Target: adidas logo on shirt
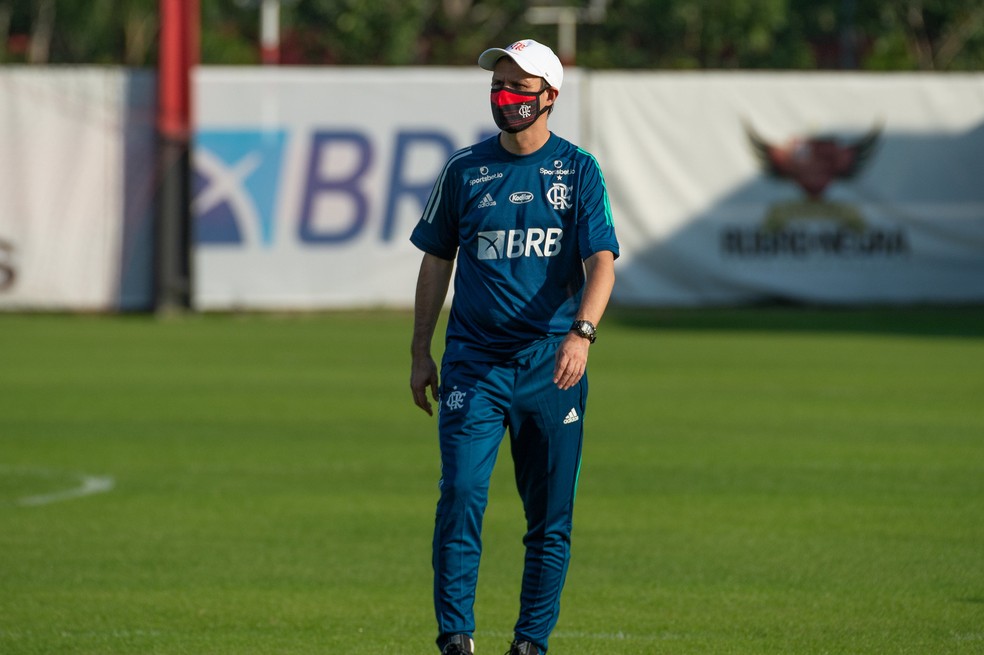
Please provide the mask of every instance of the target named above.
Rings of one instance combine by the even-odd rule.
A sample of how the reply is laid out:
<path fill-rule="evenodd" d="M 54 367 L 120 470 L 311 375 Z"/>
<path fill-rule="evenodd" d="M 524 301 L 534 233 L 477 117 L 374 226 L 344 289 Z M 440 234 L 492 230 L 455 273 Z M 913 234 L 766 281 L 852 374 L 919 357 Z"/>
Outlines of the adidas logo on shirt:
<path fill-rule="evenodd" d="M 486 193 L 478 204 L 478 208 L 482 208 L 491 207 L 496 205 L 496 203 L 489 193 Z"/>
<path fill-rule="evenodd" d="M 564 419 L 563 424 L 567 425 L 578 421 L 579 417 L 577 413 L 575 408 L 572 408 Z"/>

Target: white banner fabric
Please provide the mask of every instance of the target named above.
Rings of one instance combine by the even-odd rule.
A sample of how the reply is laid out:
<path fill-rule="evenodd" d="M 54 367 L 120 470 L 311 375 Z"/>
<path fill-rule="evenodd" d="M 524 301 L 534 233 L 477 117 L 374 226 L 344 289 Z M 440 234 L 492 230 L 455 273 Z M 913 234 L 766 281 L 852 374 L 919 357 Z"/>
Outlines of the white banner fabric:
<path fill-rule="evenodd" d="M 422 254 L 407 241 L 445 161 L 455 151 L 496 132 L 490 112 L 488 90 L 492 74 L 476 69 L 309 69 L 293 68 L 259 69 L 203 68 L 196 74 L 197 120 L 194 155 L 193 211 L 196 217 L 195 306 L 205 310 L 340 308 L 385 306 L 412 307 L 416 275 Z M 569 71 L 551 123 L 555 132 L 577 143 L 580 121 L 579 72 Z"/>
<path fill-rule="evenodd" d="M 585 80 L 586 147 L 595 153 L 605 172 L 623 254 L 619 264 L 614 300 L 630 305 L 687 305 L 787 301 L 829 303 L 981 302 L 984 298 L 984 75 L 741 73 L 596 73 Z"/>
<path fill-rule="evenodd" d="M 152 118 L 153 94 L 152 77 L 132 75 L 121 69 L 82 68 L 44 69 L 26 68 L 0 69 L 0 287 L 0 309 L 112 310 L 126 305 L 122 270 L 127 267 L 139 282 L 130 286 L 133 303 L 146 305 L 149 289 L 138 280 L 149 281 L 149 262 L 121 262 L 122 252 L 135 253 L 124 244 L 124 214 L 128 209 L 149 223 L 149 200 L 142 205 L 126 187 L 130 182 L 152 195 L 148 184 L 138 185 L 125 163 L 128 154 L 143 153 L 144 180 L 152 180 Z M 148 110 L 141 126 L 133 126 L 133 114 L 142 107 Z M 144 244 L 138 256 L 149 250 Z"/>
<path fill-rule="evenodd" d="M 121 199 L 119 118 L 120 76 L 93 70 L 36 71 L 31 69 L 5 70 L 0 77 L 0 199 L 0 246 L 5 258 L 0 307 L 78 308 L 105 309 L 111 303 L 113 248 L 117 242 Z"/>

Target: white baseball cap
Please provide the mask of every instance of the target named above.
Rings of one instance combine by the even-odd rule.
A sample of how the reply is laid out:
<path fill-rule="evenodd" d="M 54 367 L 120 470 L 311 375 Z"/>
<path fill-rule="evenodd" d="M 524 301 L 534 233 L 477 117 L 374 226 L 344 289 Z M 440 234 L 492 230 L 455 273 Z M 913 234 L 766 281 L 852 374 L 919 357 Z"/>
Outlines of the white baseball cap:
<path fill-rule="evenodd" d="M 479 66 L 486 70 L 492 71 L 500 58 L 508 56 L 525 71 L 531 75 L 544 78 L 549 85 L 558 90 L 562 87 L 563 75 L 563 67 L 559 59 L 549 47 L 531 39 L 525 39 L 516 42 L 505 48 L 490 48 L 483 52 L 478 59 Z"/>

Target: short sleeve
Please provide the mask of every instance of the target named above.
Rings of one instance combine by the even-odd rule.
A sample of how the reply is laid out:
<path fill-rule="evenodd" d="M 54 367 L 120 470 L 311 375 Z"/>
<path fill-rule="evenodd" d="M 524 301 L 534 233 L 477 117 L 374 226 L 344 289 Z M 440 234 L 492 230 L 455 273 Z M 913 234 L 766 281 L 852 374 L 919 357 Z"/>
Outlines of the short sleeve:
<path fill-rule="evenodd" d="M 410 241 L 419 249 L 442 259 L 453 260 L 456 255 L 459 241 L 458 224 L 457 196 L 452 183 L 454 175 L 450 160 L 434 185 L 420 220 L 411 234 Z"/>
<path fill-rule="evenodd" d="M 578 237 L 582 260 L 598 252 L 608 250 L 617 258 L 619 254 L 619 246 L 615 232 L 613 216 L 604 177 L 598 163 L 594 157 L 585 151 L 579 149 L 582 160 L 577 202 L 578 216 Z"/>

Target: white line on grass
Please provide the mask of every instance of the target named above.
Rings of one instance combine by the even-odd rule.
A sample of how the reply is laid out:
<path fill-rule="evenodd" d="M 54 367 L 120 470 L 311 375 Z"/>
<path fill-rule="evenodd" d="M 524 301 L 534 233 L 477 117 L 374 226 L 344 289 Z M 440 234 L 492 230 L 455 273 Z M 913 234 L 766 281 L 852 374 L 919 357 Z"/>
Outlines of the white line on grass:
<path fill-rule="evenodd" d="M 87 496 L 111 491 L 115 485 L 115 481 L 112 477 L 79 475 L 80 486 L 75 487 L 50 493 L 24 497 L 18 499 L 17 504 L 21 506 L 41 506 Z"/>

